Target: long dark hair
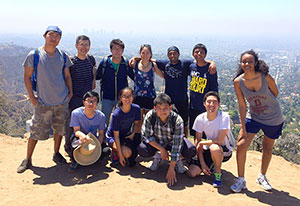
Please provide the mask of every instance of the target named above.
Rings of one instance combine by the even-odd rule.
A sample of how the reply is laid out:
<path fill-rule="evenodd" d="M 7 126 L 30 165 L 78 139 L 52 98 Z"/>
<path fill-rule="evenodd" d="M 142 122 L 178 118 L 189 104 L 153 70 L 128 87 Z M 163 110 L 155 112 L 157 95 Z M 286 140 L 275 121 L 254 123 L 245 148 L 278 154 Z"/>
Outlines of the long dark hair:
<path fill-rule="evenodd" d="M 150 60 L 152 57 L 152 49 L 150 44 L 142 44 L 140 48 L 139 54 L 140 53 L 141 53 L 144 48 L 147 48 L 150 52 L 151 53 Z"/>
<path fill-rule="evenodd" d="M 118 98 L 118 107 L 120 107 L 124 104 L 121 102 L 121 97 L 123 93 L 125 90 L 129 90 L 131 93 L 134 99 L 134 90 L 133 89 L 129 87 L 127 87 L 123 88 L 119 93 Z"/>
<path fill-rule="evenodd" d="M 266 75 L 267 74 L 269 73 L 269 68 L 267 64 L 262 60 L 261 61 L 258 57 L 258 55 L 253 49 L 246 51 L 242 53 L 240 57 L 240 61 L 239 61 L 237 70 L 236 75 L 234 78 L 235 79 L 239 76 L 244 73 L 244 71 L 241 66 L 242 58 L 245 54 L 248 54 L 253 56 L 255 61 L 255 70 L 256 72 L 260 72 Z"/>

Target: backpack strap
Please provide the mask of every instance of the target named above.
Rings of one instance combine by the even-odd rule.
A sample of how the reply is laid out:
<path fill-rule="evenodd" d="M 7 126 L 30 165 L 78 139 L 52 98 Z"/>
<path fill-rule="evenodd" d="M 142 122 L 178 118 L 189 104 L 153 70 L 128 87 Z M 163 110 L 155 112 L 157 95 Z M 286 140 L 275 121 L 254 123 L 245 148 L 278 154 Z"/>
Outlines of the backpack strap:
<path fill-rule="evenodd" d="M 106 69 L 107 63 L 109 56 L 105 56 L 103 59 L 102 70 L 102 79 L 104 75 Z"/>
<path fill-rule="evenodd" d="M 64 64 L 62 70 L 63 79 L 65 80 L 65 71 L 64 73 L 66 66 L 67 56 L 66 55 L 62 50 L 58 49 L 57 49 L 60 54 L 63 58 L 64 60 Z"/>
<path fill-rule="evenodd" d="M 132 79 L 134 82 L 134 74 L 133 67 L 132 69 L 129 65 L 128 59 L 126 57 L 122 56 L 124 62 L 123 63 L 121 62 L 123 64 L 125 64 L 127 76 L 131 77 L 129 78 Z"/>
<path fill-rule="evenodd" d="M 95 67 L 96 63 L 95 58 L 91 55 L 87 54 L 87 56 L 86 54 L 87 58 L 93 67 Z"/>
<path fill-rule="evenodd" d="M 32 87 L 33 91 L 36 91 L 37 81 L 37 69 L 39 61 L 39 51 L 37 48 L 34 52 L 34 61 L 33 59 L 34 67 L 34 71 L 31 77 Z"/>

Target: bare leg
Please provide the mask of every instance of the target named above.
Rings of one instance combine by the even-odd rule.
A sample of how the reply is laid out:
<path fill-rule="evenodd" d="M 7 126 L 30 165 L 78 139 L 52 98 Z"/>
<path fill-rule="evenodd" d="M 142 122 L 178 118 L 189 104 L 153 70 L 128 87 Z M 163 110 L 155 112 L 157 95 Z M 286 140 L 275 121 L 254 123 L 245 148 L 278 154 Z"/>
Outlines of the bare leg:
<path fill-rule="evenodd" d="M 201 174 L 202 171 L 199 166 L 193 164 L 191 165 L 190 165 L 188 170 L 187 173 L 190 177 L 195 177 Z"/>
<path fill-rule="evenodd" d="M 37 140 L 35 140 L 31 138 L 28 139 L 27 148 L 27 156 L 26 158 L 30 160 L 32 159 L 32 155 L 34 150 L 37 143 Z"/>
<path fill-rule="evenodd" d="M 121 146 L 122 148 L 122 152 L 124 156 L 124 157 L 128 159 L 132 154 L 132 152 L 130 148 L 126 146 Z"/>
<path fill-rule="evenodd" d="M 262 159 L 261 170 L 261 174 L 265 175 L 267 171 L 268 167 L 272 157 L 273 147 L 275 140 L 270 138 L 265 135 L 263 141 L 263 148 Z"/>
<path fill-rule="evenodd" d="M 211 146 L 210 144 L 210 150 L 212 159 L 215 166 L 215 172 L 217 173 L 221 173 L 221 166 L 223 159 L 223 151 L 222 147 L 216 144 L 212 144 Z"/>
<path fill-rule="evenodd" d="M 247 150 L 251 143 L 255 135 L 255 133 L 247 133 L 247 137 L 245 138 L 244 136 L 244 138 L 240 136 L 241 134 L 240 132 L 238 139 L 237 146 L 237 150 L 236 157 L 237 161 L 238 177 L 244 177 L 245 169 L 246 156 Z"/>
<path fill-rule="evenodd" d="M 54 139 L 54 154 L 58 153 L 59 151 L 62 139 L 62 137 L 63 136 L 56 134 L 53 135 Z"/>

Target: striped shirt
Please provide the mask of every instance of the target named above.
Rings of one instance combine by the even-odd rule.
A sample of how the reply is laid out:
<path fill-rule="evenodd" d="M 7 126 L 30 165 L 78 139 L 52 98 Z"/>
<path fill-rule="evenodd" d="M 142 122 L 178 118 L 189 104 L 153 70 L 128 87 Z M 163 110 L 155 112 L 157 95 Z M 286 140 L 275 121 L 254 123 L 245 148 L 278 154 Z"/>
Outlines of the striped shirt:
<path fill-rule="evenodd" d="M 151 121 L 152 115 L 156 111 L 152 110 L 147 113 L 143 124 L 141 134 L 142 132 L 142 136 L 146 143 L 151 143 L 149 142 L 155 141 L 159 144 L 165 148 L 170 146 L 171 148 L 171 161 L 178 161 L 180 157 L 180 154 L 183 143 L 184 131 L 184 126 L 182 118 L 174 112 L 170 110 L 170 114 L 167 121 L 164 124 L 156 114 L 156 120 L 154 126 L 153 126 Z M 172 119 L 171 119 L 173 115 L 177 116 L 175 125 L 172 125 Z"/>
<path fill-rule="evenodd" d="M 73 64 L 70 68 L 71 77 L 72 79 L 73 95 L 82 98 L 84 94 L 88 91 L 92 90 L 92 84 L 94 76 L 93 74 L 94 68 L 92 64 L 92 61 L 89 61 L 93 58 L 94 60 L 94 57 L 90 56 L 90 57 L 83 60 L 80 59 L 76 56 L 71 58 Z"/>

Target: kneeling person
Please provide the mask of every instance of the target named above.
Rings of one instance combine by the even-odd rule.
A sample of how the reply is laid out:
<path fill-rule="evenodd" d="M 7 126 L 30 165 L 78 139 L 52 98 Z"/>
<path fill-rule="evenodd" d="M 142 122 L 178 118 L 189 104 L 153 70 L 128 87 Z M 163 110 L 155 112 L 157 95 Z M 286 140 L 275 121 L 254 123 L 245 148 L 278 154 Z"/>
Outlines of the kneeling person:
<path fill-rule="evenodd" d="M 71 115 L 70 126 L 74 128 L 74 132 L 71 138 L 71 142 L 75 142 L 74 138 L 79 138 L 82 143 L 86 143 L 89 139 L 87 134 L 90 132 L 96 137 L 100 144 L 102 144 L 102 149 L 106 148 L 103 142 L 105 125 L 105 115 L 100 111 L 96 109 L 99 102 L 99 96 L 97 92 L 89 91 L 83 95 L 83 107 L 80 107 L 74 110 Z M 75 169 L 78 163 L 74 159 L 73 155 L 71 155 L 71 163 L 70 170 Z"/>
<path fill-rule="evenodd" d="M 193 160 L 191 165 L 190 165 L 188 174 L 193 177 L 201 174 L 201 172 L 207 175 L 211 175 L 212 169 L 214 165 L 214 174 L 215 178 L 213 184 L 214 187 L 222 187 L 222 179 L 221 166 L 222 162 L 228 161 L 232 154 L 232 148 L 229 143 L 230 127 L 230 118 L 228 113 L 222 112 L 218 110 L 220 103 L 220 99 L 218 93 L 210 91 L 206 94 L 204 98 L 204 105 L 206 109 L 206 112 L 198 115 L 194 123 L 193 128 L 196 132 L 196 140 L 195 142 L 197 150 L 197 155 L 200 160 Z M 201 140 L 204 132 L 205 132 L 207 139 Z"/>
<path fill-rule="evenodd" d="M 182 118 L 176 113 L 172 111 L 171 101 L 170 97 L 166 94 L 161 94 L 154 99 L 154 109 L 147 113 L 142 127 L 142 135 L 143 141 L 138 147 L 138 152 L 141 156 L 146 157 L 150 157 L 154 156 L 152 164 L 150 167 L 151 170 L 157 170 L 162 160 L 169 160 L 169 156 L 168 151 L 172 152 L 171 153 L 171 160 L 169 168 L 166 177 L 168 185 L 172 186 L 176 182 L 177 182 L 175 170 L 180 173 L 184 173 L 186 170 L 183 165 L 180 159 L 180 154 L 189 162 L 196 153 L 196 149 L 194 145 L 184 136 L 184 126 Z M 161 156 L 156 152 L 160 151 Z"/>
<path fill-rule="evenodd" d="M 128 163 L 130 167 L 134 167 L 136 163 L 135 159 L 137 155 L 136 149 L 140 142 L 141 137 L 140 132 L 139 122 L 141 118 L 141 111 L 139 106 L 132 103 L 134 98 L 134 93 L 132 89 L 128 87 L 121 89 L 119 96 L 119 101 L 118 106 L 113 112 L 110 126 L 106 134 L 107 140 L 109 144 L 112 148 L 112 163 L 120 163 L 124 167 Z"/>

